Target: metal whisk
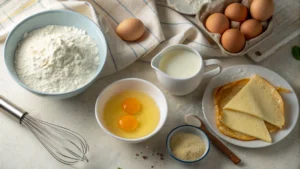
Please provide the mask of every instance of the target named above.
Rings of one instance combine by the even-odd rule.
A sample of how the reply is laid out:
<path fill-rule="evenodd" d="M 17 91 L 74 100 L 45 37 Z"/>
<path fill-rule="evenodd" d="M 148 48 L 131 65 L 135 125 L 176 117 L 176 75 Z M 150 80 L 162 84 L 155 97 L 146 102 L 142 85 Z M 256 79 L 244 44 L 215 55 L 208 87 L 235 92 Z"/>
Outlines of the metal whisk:
<path fill-rule="evenodd" d="M 88 149 L 88 145 L 85 139 L 81 136 L 75 132 L 63 127 L 48 123 L 38 119 L 33 118 L 29 114 L 13 104 L 4 98 L 0 96 L 0 107 L 11 114 L 15 117 L 19 119 L 20 123 L 28 128 L 48 151 L 53 157 L 62 163 L 67 165 L 71 165 L 81 161 L 89 162 L 86 156 Z"/>

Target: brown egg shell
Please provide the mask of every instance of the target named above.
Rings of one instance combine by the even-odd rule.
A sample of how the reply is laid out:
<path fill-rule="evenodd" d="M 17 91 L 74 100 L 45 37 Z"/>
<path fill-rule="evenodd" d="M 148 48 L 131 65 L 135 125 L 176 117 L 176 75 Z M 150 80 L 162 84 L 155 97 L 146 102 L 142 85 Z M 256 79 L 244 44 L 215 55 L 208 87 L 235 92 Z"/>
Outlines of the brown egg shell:
<path fill-rule="evenodd" d="M 248 40 L 249 40 L 259 36 L 263 31 L 263 27 L 261 23 L 258 21 L 254 19 L 249 19 L 245 21 L 241 24 L 240 30 L 244 35 L 247 41 Z"/>
<path fill-rule="evenodd" d="M 274 12 L 274 1 L 272 0 L 253 0 L 250 6 L 250 12 L 252 17 L 258 21 L 262 22 L 265 21 L 266 21 L 271 18 Z"/>
<path fill-rule="evenodd" d="M 221 43 L 224 49 L 229 52 L 233 53 L 237 53 L 241 51 L 245 47 L 246 39 L 245 41 L 245 36 L 237 29 L 232 28 L 227 30 L 222 34 L 221 41 Z"/>
<path fill-rule="evenodd" d="M 242 4 L 240 3 L 233 3 L 229 5 L 225 8 L 225 9 L 224 13 L 226 17 L 230 19 L 232 21 L 242 22 L 246 20 L 248 16 L 248 8 Z"/>
<path fill-rule="evenodd" d="M 257 44 L 272 33 L 273 25 L 273 19 L 271 18 L 269 19 L 267 24 L 262 24 L 265 25 L 269 25 L 264 29 L 263 33 L 256 37 L 247 41 L 243 50 L 237 53 L 233 53 L 226 51 L 223 47 L 221 43 L 221 35 L 219 34 L 209 32 L 205 27 L 205 21 L 207 17 L 213 13 L 220 12 L 224 12 L 225 8 L 230 4 L 235 2 L 239 2 L 243 4 L 248 7 L 250 6 L 246 4 L 249 4 L 251 0 L 217 0 L 219 1 L 215 1 L 208 3 L 203 4 L 198 12 L 196 16 L 196 22 L 200 29 L 208 39 L 212 39 L 218 46 L 223 54 L 226 56 L 241 56 L 245 54 L 251 50 L 256 47 Z"/>
<path fill-rule="evenodd" d="M 225 32 L 228 28 L 229 30 L 229 21 L 227 17 L 224 14 L 220 13 L 214 13 L 209 16 L 208 17 L 205 22 L 205 26 L 208 31 L 212 33 L 217 33 L 221 34 Z"/>
<path fill-rule="evenodd" d="M 145 29 L 144 25 L 142 21 L 136 18 L 130 18 L 123 21 L 117 26 L 116 31 L 117 35 L 122 39 L 126 41 L 134 41 L 140 38 L 144 34 L 145 30 Z"/>

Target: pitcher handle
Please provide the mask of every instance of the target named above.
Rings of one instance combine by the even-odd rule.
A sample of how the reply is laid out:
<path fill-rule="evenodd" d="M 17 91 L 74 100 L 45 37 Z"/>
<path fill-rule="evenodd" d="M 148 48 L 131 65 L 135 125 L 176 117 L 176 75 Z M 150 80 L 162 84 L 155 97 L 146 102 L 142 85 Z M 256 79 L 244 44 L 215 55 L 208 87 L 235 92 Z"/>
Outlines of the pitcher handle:
<path fill-rule="evenodd" d="M 216 59 L 211 59 L 207 60 L 204 60 L 204 65 L 205 67 L 211 65 L 217 65 L 218 67 L 214 69 L 204 73 L 204 78 L 211 78 L 221 73 L 222 69 L 222 62 L 220 60 Z"/>

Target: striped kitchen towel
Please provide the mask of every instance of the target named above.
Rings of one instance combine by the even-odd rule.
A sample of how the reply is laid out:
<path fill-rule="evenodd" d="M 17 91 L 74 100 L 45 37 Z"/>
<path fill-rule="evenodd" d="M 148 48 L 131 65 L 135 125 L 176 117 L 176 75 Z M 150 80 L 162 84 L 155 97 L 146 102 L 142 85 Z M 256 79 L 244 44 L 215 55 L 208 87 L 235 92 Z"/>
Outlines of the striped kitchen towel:
<path fill-rule="evenodd" d="M 62 9 L 75 11 L 87 16 L 98 24 L 102 30 L 106 38 L 108 45 L 108 54 L 105 66 L 102 72 L 101 77 L 114 73 L 123 69 L 138 59 L 149 61 L 162 49 L 172 44 L 186 44 L 195 48 L 204 56 L 223 56 L 218 47 L 210 44 L 203 35 L 188 18 L 184 17 L 172 9 L 168 7 L 164 0 L 136 0 L 91 0 L 83 1 L 71 0 L 67 1 L 49 0 L 0 0 L 0 39 L 3 41 L 11 29 L 19 22 L 31 15 L 45 10 L 58 9 Z M 133 17 L 141 19 L 146 27 L 146 32 L 141 40 L 134 42 L 126 42 L 120 39 L 115 32 L 117 25 L 124 20 Z"/>

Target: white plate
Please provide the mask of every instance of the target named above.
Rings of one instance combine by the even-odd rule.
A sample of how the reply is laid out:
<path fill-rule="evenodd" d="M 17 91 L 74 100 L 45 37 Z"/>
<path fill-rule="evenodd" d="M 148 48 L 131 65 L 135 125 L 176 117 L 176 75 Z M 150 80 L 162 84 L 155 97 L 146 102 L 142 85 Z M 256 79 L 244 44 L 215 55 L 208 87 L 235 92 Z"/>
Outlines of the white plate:
<path fill-rule="evenodd" d="M 223 69 L 222 73 L 212 79 L 208 85 L 204 93 L 202 104 L 203 109 L 203 113 L 208 124 L 213 131 L 220 137 L 226 141 L 235 145 L 243 147 L 253 148 L 257 148 L 269 146 L 274 144 L 278 142 L 287 136 L 291 132 L 295 125 L 298 119 L 299 111 L 299 105 L 297 97 L 294 91 L 290 85 L 280 76 L 274 72 L 268 69 L 262 67 L 251 65 L 239 65 L 237 66 L 230 67 Z M 285 93 L 281 94 L 285 105 L 285 123 L 284 128 L 280 130 L 271 134 L 272 139 L 272 143 L 268 143 L 260 140 L 250 141 L 242 141 L 228 137 L 219 132 L 215 120 L 215 114 L 213 96 L 213 91 L 214 89 L 223 85 L 240 79 L 249 77 L 256 74 L 264 78 L 270 82 L 275 86 L 282 87 L 288 89 L 292 91 L 291 93 Z"/>

